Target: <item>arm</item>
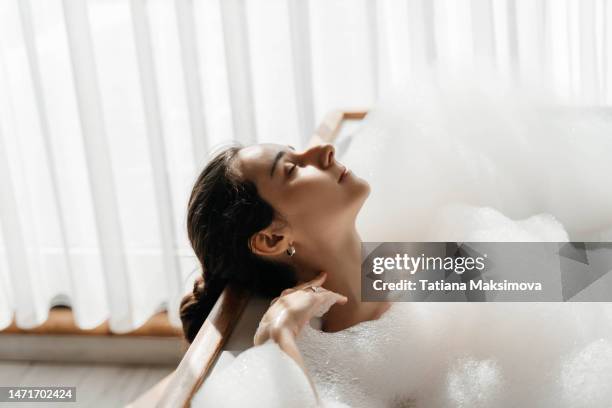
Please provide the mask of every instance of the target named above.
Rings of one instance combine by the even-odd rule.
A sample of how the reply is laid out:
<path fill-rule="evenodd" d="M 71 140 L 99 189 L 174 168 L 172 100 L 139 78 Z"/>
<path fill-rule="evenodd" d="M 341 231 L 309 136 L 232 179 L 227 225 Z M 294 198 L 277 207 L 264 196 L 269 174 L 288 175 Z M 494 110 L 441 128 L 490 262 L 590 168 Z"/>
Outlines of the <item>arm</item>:
<path fill-rule="evenodd" d="M 309 382 L 317 401 L 320 401 L 315 385 L 306 368 L 302 357 L 296 342 L 296 336 L 289 328 L 283 328 L 273 335 L 272 338 L 286 354 L 290 356 L 300 367 L 303 371 Z"/>
<path fill-rule="evenodd" d="M 276 342 L 280 348 L 299 365 L 305 374 L 318 401 L 319 399 L 314 383 L 308 373 L 296 342 L 296 338 L 304 326 L 315 316 L 319 316 L 326 312 L 335 303 L 344 304 L 348 301 L 346 297 L 320 287 L 326 279 L 326 274 L 323 273 L 313 280 L 284 291 L 279 298 L 273 300 L 270 307 L 263 317 L 254 339 L 254 344 L 259 345 L 269 340 Z M 312 286 L 320 288 L 317 292 L 310 290 Z"/>

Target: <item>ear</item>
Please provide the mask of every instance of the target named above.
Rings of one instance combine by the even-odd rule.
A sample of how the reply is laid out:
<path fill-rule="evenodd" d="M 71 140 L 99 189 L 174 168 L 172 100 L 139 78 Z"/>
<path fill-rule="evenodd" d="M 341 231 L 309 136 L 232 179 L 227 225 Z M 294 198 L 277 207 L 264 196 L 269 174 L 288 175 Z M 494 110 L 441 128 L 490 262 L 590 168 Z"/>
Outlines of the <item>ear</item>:
<path fill-rule="evenodd" d="M 252 252 L 257 255 L 264 256 L 271 256 L 280 254 L 288 248 L 290 240 L 289 234 L 289 230 L 286 226 L 274 220 L 273 223 L 267 228 L 256 233 L 251 237 L 249 242 Z"/>

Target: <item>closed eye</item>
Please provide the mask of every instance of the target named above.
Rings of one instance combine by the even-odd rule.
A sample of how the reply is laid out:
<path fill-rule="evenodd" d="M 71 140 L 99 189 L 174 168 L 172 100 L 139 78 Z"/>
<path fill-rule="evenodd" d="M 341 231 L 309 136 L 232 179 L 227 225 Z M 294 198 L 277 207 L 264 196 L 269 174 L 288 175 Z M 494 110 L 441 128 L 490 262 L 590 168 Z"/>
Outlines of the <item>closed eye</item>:
<path fill-rule="evenodd" d="M 288 176 L 292 174 L 296 168 L 297 166 L 298 165 L 294 163 L 290 168 L 287 173 Z"/>

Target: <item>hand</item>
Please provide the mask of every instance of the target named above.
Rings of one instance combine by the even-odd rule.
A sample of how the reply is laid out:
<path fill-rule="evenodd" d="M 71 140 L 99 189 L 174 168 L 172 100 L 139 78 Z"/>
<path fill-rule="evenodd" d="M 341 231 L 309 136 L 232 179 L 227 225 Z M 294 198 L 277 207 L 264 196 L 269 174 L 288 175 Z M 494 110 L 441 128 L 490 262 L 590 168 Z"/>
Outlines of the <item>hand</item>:
<path fill-rule="evenodd" d="M 278 342 L 281 336 L 289 334 L 295 338 L 306 324 L 315 316 L 319 317 L 326 313 L 333 304 L 345 304 L 348 299 L 344 296 L 320 287 L 325 281 L 327 274 L 323 272 L 314 279 L 283 291 L 280 296 L 274 299 L 262 319 L 254 337 L 254 344 L 259 346 L 271 338 Z M 313 286 L 318 288 L 316 292 L 311 289 Z"/>

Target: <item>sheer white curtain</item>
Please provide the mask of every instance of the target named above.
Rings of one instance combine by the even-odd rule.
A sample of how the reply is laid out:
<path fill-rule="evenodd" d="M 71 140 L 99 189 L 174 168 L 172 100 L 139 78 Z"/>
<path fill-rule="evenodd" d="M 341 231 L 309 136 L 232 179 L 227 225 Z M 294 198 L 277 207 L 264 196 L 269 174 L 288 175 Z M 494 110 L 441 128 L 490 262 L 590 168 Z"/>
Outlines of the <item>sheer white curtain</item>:
<path fill-rule="evenodd" d="M 19 327 L 32 327 L 45 321 L 50 305 L 71 304 L 80 327 L 89 328 L 109 319 L 112 331 L 124 332 L 139 326 L 154 312 L 168 308 L 172 324 L 179 325 L 177 304 L 192 280 L 197 263 L 187 243 L 184 221 L 188 192 L 198 172 L 216 147 L 233 139 L 245 143 L 265 141 L 303 145 L 321 117 L 332 108 L 371 106 L 379 95 L 398 86 L 421 70 L 434 66 L 447 70 L 463 67 L 487 67 L 518 80 L 546 81 L 567 100 L 590 105 L 607 105 L 612 99 L 612 25 L 612 3 L 604 0 L 124 0 L 2 0 L 0 10 L 0 330 L 15 318 Z"/>

